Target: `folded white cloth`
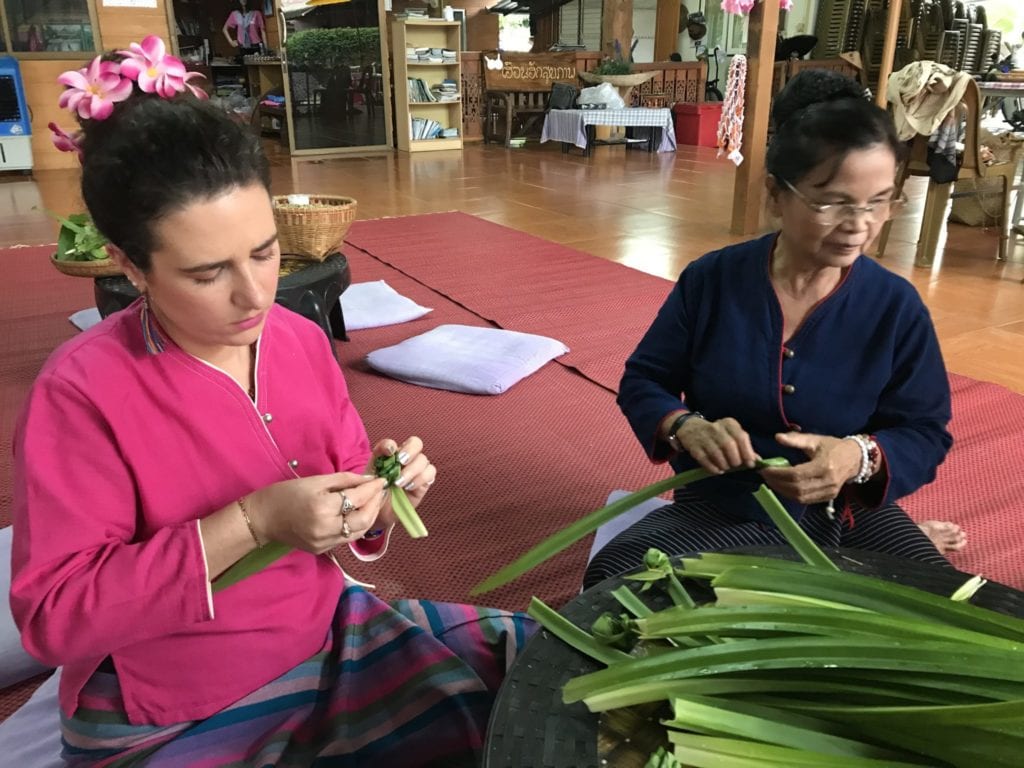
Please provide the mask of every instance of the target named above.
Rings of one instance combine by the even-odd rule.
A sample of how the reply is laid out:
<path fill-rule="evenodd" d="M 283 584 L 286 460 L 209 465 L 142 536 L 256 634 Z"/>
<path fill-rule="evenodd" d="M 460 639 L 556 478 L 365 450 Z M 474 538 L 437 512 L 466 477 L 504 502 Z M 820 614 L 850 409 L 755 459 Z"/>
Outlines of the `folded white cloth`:
<path fill-rule="evenodd" d="M 430 331 L 406 340 L 396 345 L 371 352 L 366 361 L 376 370 L 403 381 L 429 387 L 473 394 L 500 394 L 553 359 L 569 351 L 561 342 L 547 337 L 499 329 L 457 325 L 442 325 Z"/>
<path fill-rule="evenodd" d="M 432 311 L 432 309 L 421 306 L 397 292 L 384 281 L 351 284 L 345 291 L 340 300 L 342 305 L 346 330 L 350 331 L 402 323 L 416 319 Z"/>
<path fill-rule="evenodd" d="M 100 322 L 102 318 L 97 308 L 93 307 L 78 311 L 69 316 L 69 321 L 78 328 L 84 331 Z"/>
<path fill-rule="evenodd" d="M 20 633 L 13 618 L 9 603 L 9 595 L 11 583 L 11 556 L 13 528 L 8 526 L 0 530 L 0 596 L 0 663 L 0 688 L 5 688 L 51 669 L 29 656 L 22 646 Z M 0 756 L 5 753 L 0 749 Z"/>
<path fill-rule="evenodd" d="M 0 724 L 0 754 L 7 765 L 22 768 L 65 768 L 66 764 L 60 755 L 62 751 L 58 694 L 60 674 L 60 669 L 42 684 L 22 707 Z"/>

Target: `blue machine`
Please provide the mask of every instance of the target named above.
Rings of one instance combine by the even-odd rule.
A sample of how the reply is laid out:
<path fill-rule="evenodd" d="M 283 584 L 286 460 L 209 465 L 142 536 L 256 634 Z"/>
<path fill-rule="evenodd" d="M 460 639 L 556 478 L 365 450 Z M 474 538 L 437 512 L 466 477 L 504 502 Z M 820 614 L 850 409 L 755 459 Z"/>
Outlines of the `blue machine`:
<path fill-rule="evenodd" d="M 33 165 L 31 145 L 31 125 L 18 61 L 11 56 L 1 56 L 0 61 L 0 171 L 15 170 L 30 170 Z"/>

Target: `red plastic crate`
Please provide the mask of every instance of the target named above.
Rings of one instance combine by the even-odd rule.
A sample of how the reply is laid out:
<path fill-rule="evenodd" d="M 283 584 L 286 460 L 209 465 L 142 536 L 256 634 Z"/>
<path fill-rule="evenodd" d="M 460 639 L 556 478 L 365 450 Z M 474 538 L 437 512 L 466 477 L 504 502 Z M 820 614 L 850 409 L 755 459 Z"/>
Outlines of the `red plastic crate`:
<path fill-rule="evenodd" d="M 721 102 L 712 102 L 699 104 L 685 103 L 676 104 L 673 108 L 675 123 L 675 133 L 677 144 L 684 144 L 711 147 L 717 147 L 717 132 L 723 106 Z"/>

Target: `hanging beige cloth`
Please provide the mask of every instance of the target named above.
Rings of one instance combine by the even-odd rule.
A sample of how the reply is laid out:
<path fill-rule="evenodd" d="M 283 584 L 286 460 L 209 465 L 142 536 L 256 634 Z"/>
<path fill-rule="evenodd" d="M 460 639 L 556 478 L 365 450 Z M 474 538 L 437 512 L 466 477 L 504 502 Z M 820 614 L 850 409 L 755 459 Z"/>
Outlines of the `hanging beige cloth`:
<path fill-rule="evenodd" d="M 896 127 L 900 140 L 908 140 L 919 134 L 930 136 L 935 132 L 943 120 L 960 101 L 971 79 L 969 75 L 933 61 L 916 61 L 893 73 L 887 81 L 887 100 L 893 104 Z"/>

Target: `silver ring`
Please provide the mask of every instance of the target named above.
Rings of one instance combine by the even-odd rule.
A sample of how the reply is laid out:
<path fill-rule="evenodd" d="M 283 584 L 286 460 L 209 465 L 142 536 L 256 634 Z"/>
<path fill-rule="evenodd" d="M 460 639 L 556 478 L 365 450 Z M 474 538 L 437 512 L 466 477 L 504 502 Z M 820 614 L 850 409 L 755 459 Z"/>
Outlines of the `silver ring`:
<path fill-rule="evenodd" d="M 352 532 L 347 520 L 348 519 L 343 516 L 341 532 L 342 536 L 346 539 L 351 537 Z"/>
<path fill-rule="evenodd" d="M 347 496 L 344 491 L 339 491 L 339 496 L 340 494 L 342 502 L 341 513 L 344 516 L 353 511 L 356 510 L 356 507 Z"/>

